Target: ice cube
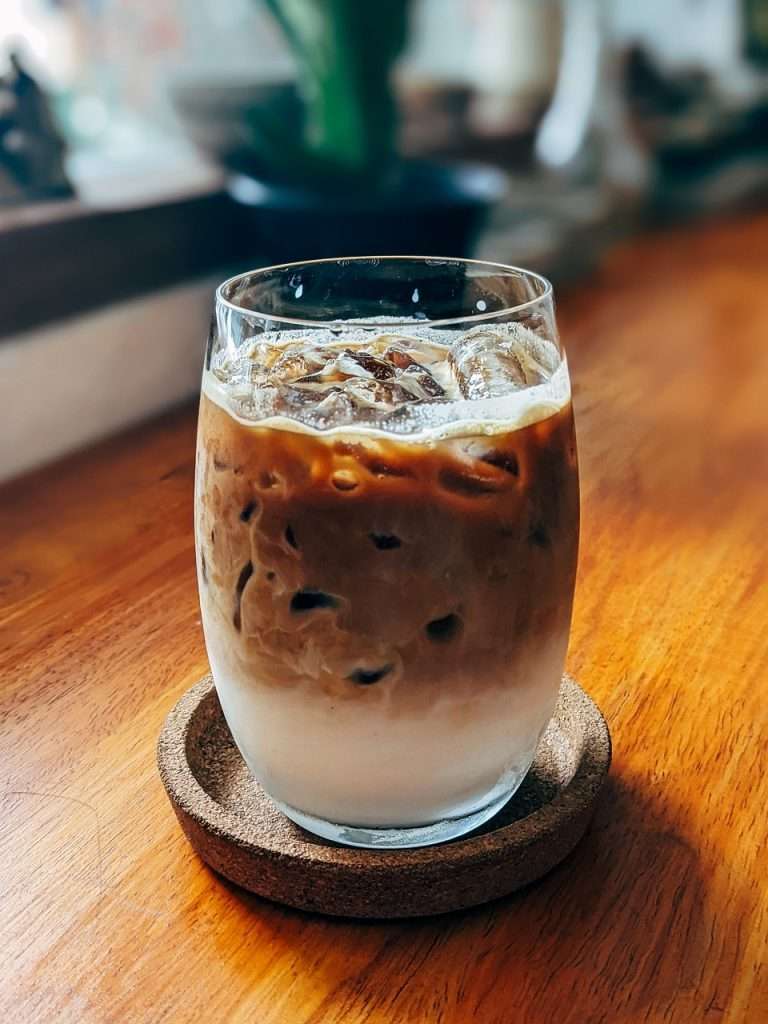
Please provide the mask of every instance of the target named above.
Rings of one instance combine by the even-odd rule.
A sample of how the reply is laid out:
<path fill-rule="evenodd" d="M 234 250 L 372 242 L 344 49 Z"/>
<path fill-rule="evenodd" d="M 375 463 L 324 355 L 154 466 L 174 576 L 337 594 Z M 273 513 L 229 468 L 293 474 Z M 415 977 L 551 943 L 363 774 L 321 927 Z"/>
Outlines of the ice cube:
<path fill-rule="evenodd" d="M 314 406 L 314 410 L 322 419 L 333 420 L 342 420 L 350 417 L 354 411 L 354 406 L 350 396 L 339 388 L 333 388 Z"/>
<path fill-rule="evenodd" d="M 356 380 L 349 382 L 345 388 L 345 392 L 358 409 L 372 408 L 387 411 L 393 411 L 404 404 L 419 400 L 417 396 L 394 381 Z"/>
<path fill-rule="evenodd" d="M 411 357 L 405 349 L 398 345 L 391 345 L 385 349 L 384 357 L 398 369 L 405 370 L 409 367 L 414 364 L 415 360 Z"/>
<path fill-rule="evenodd" d="M 325 369 L 327 360 L 317 347 L 310 345 L 303 344 L 296 346 L 292 345 L 276 354 L 269 353 L 267 359 L 263 364 L 268 382 L 275 385 L 286 384 L 292 384 L 300 380 L 321 372 Z"/>
<path fill-rule="evenodd" d="M 321 369 L 325 362 L 316 346 L 300 342 L 286 345 L 277 344 L 273 336 L 259 339 L 252 345 L 243 364 L 248 367 L 248 380 L 256 387 L 290 384 Z"/>
<path fill-rule="evenodd" d="M 249 354 L 251 384 L 263 397 L 257 401 L 263 408 L 265 397 L 276 411 L 306 419 L 316 414 L 325 421 L 354 418 L 354 412 L 388 414 L 411 404 L 446 399 L 446 390 L 438 375 L 451 380 L 446 347 L 425 342 L 418 338 L 402 335 L 326 336 L 315 334 L 309 337 L 278 338 L 263 339 L 252 345 Z"/>
<path fill-rule="evenodd" d="M 483 327 L 472 330 L 454 346 L 451 356 L 451 363 L 458 386 L 464 398 L 475 400 L 504 396 L 512 389 L 522 389 L 548 381 L 557 367 L 560 358 L 556 346 L 519 324 L 512 324 L 491 328 Z"/>
<path fill-rule="evenodd" d="M 398 376 L 398 383 L 417 398 L 424 401 L 432 399 L 444 397 L 446 393 L 442 386 L 425 367 L 414 361 Z"/>
<path fill-rule="evenodd" d="M 380 381 L 391 379 L 395 375 L 396 367 L 384 358 L 380 358 L 372 353 L 364 350 L 353 351 L 347 348 L 343 354 L 345 364 L 354 363 L 366 374 Z"/>
<path fill-rule="evenodd" d="M 520 388 L 525 387 L 525 379 L 520 364 L 513 353 L 507 349 L 508 341 L 502 335 L 487 329 L 472 331 L 456 345 L 451 356 L 451 361 L 459 387 L 464 398 L 474 400 L 505 395 L 511 387 Z"/>
<path fill-rule="evenodd" d="M 555 372 L 560 362 L 560 355 L 555 345 L 551 342 L 544 339 L 531 330 L 521 325 L 516 325 L 517 329 L 514 333 L 514 343 L 516 354 L 528 386 L 534 386 L 548 381 Z"/>

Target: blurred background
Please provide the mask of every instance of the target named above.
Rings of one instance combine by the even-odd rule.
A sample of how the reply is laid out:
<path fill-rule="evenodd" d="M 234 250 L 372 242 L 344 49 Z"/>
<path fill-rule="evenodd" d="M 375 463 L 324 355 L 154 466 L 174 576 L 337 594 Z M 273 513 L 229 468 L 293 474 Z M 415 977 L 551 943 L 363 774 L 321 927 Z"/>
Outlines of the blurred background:
<path fill-rule="evenodd" d="M 196 390 L 215 283 L 248 266 L 326 256 L 377 252 L 475 256 L 537 268 L 565 288 L 588 278 L 605 252 L 632 232 L 764 205 L 768 194 L 768 0 L 215 0 L 3 0 L 0 9 L 0 255 L 5 276 L 0 302 L 0 402 L 6 422 L 0 449 L 0 479 L 8 477 L 181 400 Z"/>

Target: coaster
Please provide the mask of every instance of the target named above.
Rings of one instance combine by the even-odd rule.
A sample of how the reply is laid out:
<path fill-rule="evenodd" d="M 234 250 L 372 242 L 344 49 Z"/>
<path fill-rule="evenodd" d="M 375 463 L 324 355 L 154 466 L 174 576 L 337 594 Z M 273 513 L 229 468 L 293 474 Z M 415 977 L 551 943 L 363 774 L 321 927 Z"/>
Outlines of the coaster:
<path fill-rule="evenodd" d="M 612 758 L 609 729 L 597 706 L 573 679 L 564 675 L 556 710 L 539 746 L 534 763 L 517 793 L 495 817 L 471 834 L 441 845 L 384 852 L 338 846 L 304 831 L 278 811 L 247 770 L 225 722 L 211 677 L 207 676 L 184 694 L 165 720 L 159 739 L 157 752 L 160 775 L 183 831 L 201 858 L 219 874 L 262 897 L 308 911 L 359 918 L 398 918 L 430 915 L 470 907 L 508 894 L 542 877 L 570 853 L 585 832 Z"/>

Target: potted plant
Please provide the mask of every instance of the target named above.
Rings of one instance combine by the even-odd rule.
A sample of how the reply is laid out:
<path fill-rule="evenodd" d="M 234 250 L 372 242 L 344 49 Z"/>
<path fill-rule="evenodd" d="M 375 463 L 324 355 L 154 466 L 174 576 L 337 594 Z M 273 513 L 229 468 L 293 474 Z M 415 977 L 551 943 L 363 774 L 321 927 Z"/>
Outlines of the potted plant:
<path fill-rule="evenodd" d="M 504 192 L 503 176 L 492 168 L 463 164 L 448 165 L 399 159 L 396 148 L 397 112 L 391 72 L 407 36 L 409 0 L 265 0 L 297 61 L 298 81 L 258 87 L 238 97 L 233 129 L 213 147 L 230 172 L 230 193 L 248 212 L 247 224 L 264 256 L 277 261 L 339 255 L 411 253 L 446 255 L 467 255 L 492 204 Z M 196 94 L 177 95 L 177 102 L 199 142 L 210 148 L 216 109 L 201 87 Z"/>

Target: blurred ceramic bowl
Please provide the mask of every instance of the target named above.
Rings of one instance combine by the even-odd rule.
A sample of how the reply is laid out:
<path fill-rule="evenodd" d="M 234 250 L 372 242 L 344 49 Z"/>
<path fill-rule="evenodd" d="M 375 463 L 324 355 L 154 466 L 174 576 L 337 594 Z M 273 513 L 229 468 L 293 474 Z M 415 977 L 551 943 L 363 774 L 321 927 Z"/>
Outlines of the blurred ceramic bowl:
<path fill-rule="evenodd" d="M 271 261 L 292 261 L 336 256 L 424 254 L 439 256 L 469 256 L 493 206 L 500 200 L 507 190 L 507 177 L 493 167 L 465 163 L 444 164 L 421 161 L 405 161 L 395 166 L 387 177 L 374 186 L 330 194 L 307 187 L 269 183 L 247 175 L 233 175 L 230 180 L 230 193 L 242 206 L 255 240 Z"/>

